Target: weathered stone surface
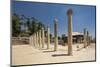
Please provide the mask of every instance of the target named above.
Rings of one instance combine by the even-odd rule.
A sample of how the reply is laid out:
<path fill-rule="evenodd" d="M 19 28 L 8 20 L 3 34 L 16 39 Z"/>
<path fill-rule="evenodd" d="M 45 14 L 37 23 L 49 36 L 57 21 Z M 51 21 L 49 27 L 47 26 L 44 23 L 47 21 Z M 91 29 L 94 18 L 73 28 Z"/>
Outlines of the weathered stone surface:
<path fill-rule="evenodd" d="M 84 48 L 86 48 L 86 43 L 87 45 L 86 40 L 86 27 L 84 30 Z"/>
<path fill-rule="evenodd" d="M 73 14 L 72 9 L 70 9 L 67 11 L 68 19 L 68 55 L 72 55 L 72 12 Z"/>
<path fill-rule="evenodd" d="M 57 49 L 58 42 L 57 29 L 57 22 L 58 22 L 56 18 L 54 20 L 54 51 L 58 50 Z"/>
<path fill-rule="evenodd" d="M 44 48 L 45 40 L 44 32 L 44 28 L 42 28 L 42 48 Z"/>
<path fill-rule="evenodd" d="M 50 29 L 51 28 L 47 27 L 47 49 L 49 49 L 50 45 Z"/>

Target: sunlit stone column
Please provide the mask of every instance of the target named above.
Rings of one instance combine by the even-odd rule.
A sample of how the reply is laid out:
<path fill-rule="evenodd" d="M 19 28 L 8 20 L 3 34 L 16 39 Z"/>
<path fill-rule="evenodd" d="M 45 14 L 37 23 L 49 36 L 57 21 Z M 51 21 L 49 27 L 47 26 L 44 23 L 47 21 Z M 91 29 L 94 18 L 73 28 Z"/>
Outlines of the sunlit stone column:
<path fill-rule="evenodd" d="M 84 30 L 84 48 L 86 48 L 86 43 L 87 45 L 86 40 L 86 27 Z"/>
<path fill-rule="evenodd" d="M 38 44 L 38 32 L 36 32 L 36 48 Z"/>
<path fill-rule="evenodd" d="M 36 45 L 35 45 L 37 48 L 37 31 L 36 34 Z"/>
<path fill-rule="evenodd" d="M 34 46 L 36 46 L 36 33 L 34 33 Z"/>
<path fill-rule="evenodd" d="M 51 48 L 50 47 L 50 29 L 51 28 L 47 27 L 47 49 Z"/>
<path fill-rule="evenodd" d="M 34 39 L 33 35 L 31 35 L 32 39 L 32 46 L 34 46 Z"/>
<path fill-rule="evenodd" d="M 32 39 L 33 39 L 31 35 L 31 44 L 32 46 L 33 44 L 33 40 Z"/>
<path fill-rule="evenodd" d="M 44 48 L 45 40 L 44 32 L 44 28 L 42 28 L 42 48 Z"/>
<path fill-rule="evenodd" d="M 55 17 L 54 22 L 54 51 L 58 50 L 57 49 L 58 42 L 57 29 L 57 25 L 58 21 Z"/>
<path fill-rule="evenodd" d="M 33 35 L 31 35 L 32 43 L 32 47 L 34 44 Z"/>
<path fill-rule="evenodd" d="M 87 46 L 91 45 L 90 44 L 89 32 L 87 30 Z"/>
<path fill-rule="evenodd" d="M 68 19 L 68 55 L 72 55 L 72 13 L 73 13 L 72 9 L 70 9 L 67 11 Z"/>
<path fill-rule="evenodd" d="M 40 31 L 38 31 L 38 38 L 39 48 L 40 46 Z"/>
<path fill-rule="evenodd" d="M 91 36 L 89 36 L 89 46 L 91 42 Z"/>
<path fill-rule="evenodd" d="M 29 40 L 29 44 L 32 45 L 32 40 L 30 35 Z"/>
<path fill-rule="evenodd" d="M 41 30 L 39 30 L 39 48 L 41 45 Z"/>
<path fill-rule="evenodd" d="M 30 45 L 33 45 L 33 39 L 31 34 L 30 39 Z"/>
<path fill-rule="evenodd" d="M 91 46 L 92 39 L 92 35 L 90 35 L 90 44 Z"/>

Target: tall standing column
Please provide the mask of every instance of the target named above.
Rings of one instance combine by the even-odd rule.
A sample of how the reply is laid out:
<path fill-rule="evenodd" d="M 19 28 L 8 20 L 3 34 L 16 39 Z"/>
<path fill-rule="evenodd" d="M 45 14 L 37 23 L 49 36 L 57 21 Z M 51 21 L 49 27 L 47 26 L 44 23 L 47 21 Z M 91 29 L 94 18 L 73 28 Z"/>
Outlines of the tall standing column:
<path fill-rule="evenodd" d="M 48 26 L 47 28 L 47 49 L 49 49 L 50 45 L 50 30 Z"/>
<path fill-rule="evenodd" d="M 87 30 L 87 46 L 91 45 L 90 44 L 89 32 Z"/>
<path fill-rule="evenodd" d="M 91 45 L 92 39 L 92 35 L 90 35 L 90 44 L 88 45 Z"/>
<path fill-rule="evenodd" d="M 68 19 L 68 55 L 72 55 L 72 9 L 70 9 L 67 11 Z"/>
<path fill-rule="evenodd" d="M 34 34 L 32 35 L 33 39 L 33 47 L 34 45 Z"/>
<path fill-rule="evenodd" d="M 38 40 L 38 32 L 36 32 L 36 46 L 37 48 Z"/>
<path fill-rule="evenodd" d="M 31 34 L 31 45 L 33 45 L 33 39 Z"/>
<path fill-rule="evenodd" d="M 42 28 L 42 48 L 44 48 L 45 41 L 44 38 L 45 38 L 44 35 L 44 28 Z"/>
<path fill-rule="evenodd" d="M 32 47 L 34 45 L 33 36 L 34 35 L 31 35 L 32 41 Z"/>
<path fill-rule="evenodd" d="M 41 45 L 41 30 L 39 30 L 39 48 Z"/>
<path fill-rule="evenodd" d="M 34 33 L 34 46 L 36 46 L 36 33 Z"/>
<path fill-rule="evenodd" d="M 36 33 L 36 48 L 37 46 L 37 31 Z"/>
<path fill-rule="evenodd" d="M 32 40 L 30 35 L 29 39 L 29 43 L 31 46 L 32 43 L 31 42 Z"/>
<path fill-rule="evenodd" d="M 58 21 L 55 17 L 54 22 L 54 51 L 58 50 L 57 49 L 58 42 L 57 29 L 57 23 Z"/>
<path fill-rule="evenodd" d="M 84 30 L 84 48 L 86 48 L 86 43 L 87 45 L 86 40 L 86 27 Z"/>

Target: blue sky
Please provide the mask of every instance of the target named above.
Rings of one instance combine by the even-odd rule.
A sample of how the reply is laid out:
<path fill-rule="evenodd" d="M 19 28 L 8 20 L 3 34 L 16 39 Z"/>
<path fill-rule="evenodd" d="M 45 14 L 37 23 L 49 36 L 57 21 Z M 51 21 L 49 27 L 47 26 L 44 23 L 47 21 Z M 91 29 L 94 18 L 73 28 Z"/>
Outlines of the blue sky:
<path fill-rule="evenodd" d="M 68 24 L 67 20 L 68 22 L 66 11 L 67 13 L 67 11 L 70 7 L 73 11 L 72 24 L 73 22 L 73 32 L 83 32 L 84 27 L 85 28 L 90 32 L 93 37 L 95 37 L 95 22 L 96 24 L 95 19 L 95 7 L 93 6 L 89 6 L 75 5 L 59 4 L 54 4 L 40 3 L 28 2 L 22 1 L 24 2 L 20 1 L 22 2 L 18 1 L 14 1 L 12 5 L 12 12 L 19 14 L 23 15 L 21 14 L 23 14 L 28 17 L 34 17 L 43 22 L 43 24 L 48 25 L 50 27 L 50 31 L 53 35 L 54 27 L 53 28 L 54 24 L 54 18 L 56 17 L 58 20 L 58 35 L 61 36 L 63 34 L 67 34 L 67 28 L 68 30 L 67 22 Z"/>

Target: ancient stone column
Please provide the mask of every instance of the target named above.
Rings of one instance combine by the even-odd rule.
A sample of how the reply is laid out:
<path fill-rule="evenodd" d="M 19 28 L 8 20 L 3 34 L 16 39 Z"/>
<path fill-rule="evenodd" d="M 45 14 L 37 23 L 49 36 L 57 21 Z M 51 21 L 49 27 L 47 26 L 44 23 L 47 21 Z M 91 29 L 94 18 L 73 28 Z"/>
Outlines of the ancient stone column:
<path fill-rule="evenodd" d="M 68 19 L 68 55 L 72 55 L 72 12 L 73 14 L 72 9 L 70 9 L 67 11 Z"/>
<path fill-rule="evenodd" d="M 39 48 L 41 45 L 41 30 L 39 30 Z"/>
<path fill-rule="evenodd" d="M 36 46 L 36 33 L 34 33 L 34 46 Z"/>
<path fill-rule="evenodd" d="M 33 38 L 34 39 L 33 36 L 34 35 L 31 35 L 32 39 L 32 46 L 34 45 L 34 41 Z"/>
<path fill-rule="evenodd" d="M 86 40 L 86 27 L 84 30 L 84 48 L 86 48 L 86 43 L 87 45 Z"/>
<path fill-rule="evenodd" d="M 37 31 L 36 33 L 36 48 L 37 46 Z"/>
<path fill-rule="evenodd" d="M 33 39 L 31 34 L 31 45 L 33 45 Z"/>
<path fill-rule="evenodd" d="M 45 40 L 44 32 L 44 28 L 42 28 L 42 48 L 44 48 Z"/>
<path fill-rule="evenodd" d="M 90 35 L 90 45 L 92 41 L 92 35 Z"/>
<path fill-rule="evenodd" d="M 38 33 L 40 32 L 37 32 L 37 48 L 39 45 L 39 36 Z"/>
<path fill-rule="evenodd" d="M 30 35 L 29 40 L 29 44 L 31 45 L 32 44 L 32 40 Z"/>
<path fill-rule="evenodd" d="M 91 42 L 91 36 L 89 36 L 89 46 Z"/>
<path fill-rule="evenodd" d="M 58 21 L 55 17 L 54 22 L 54 51 L 58 50 L 57 49 L 58 42 L 57 29 L 57 25 Z"/>
<path fill-rule="evenodd" d="M 38 32 L 36 32 L 36 48 L 38 44 Z"/>
<path fill-rule="evenodd" d="M 34 45 L 34 34 L 32 35 L 33 41 L 33 47 Z"/>
<path fill-rule="evenodd" d="M 47 28 L 47 49 L 49 49 L 50 45 L 50 30 L 48 26 Z"/>
<path fill-rule="evenodd" d="M 87 46 L 91 45 L 90 44 L 89 32 L 87 30 Z"/>

